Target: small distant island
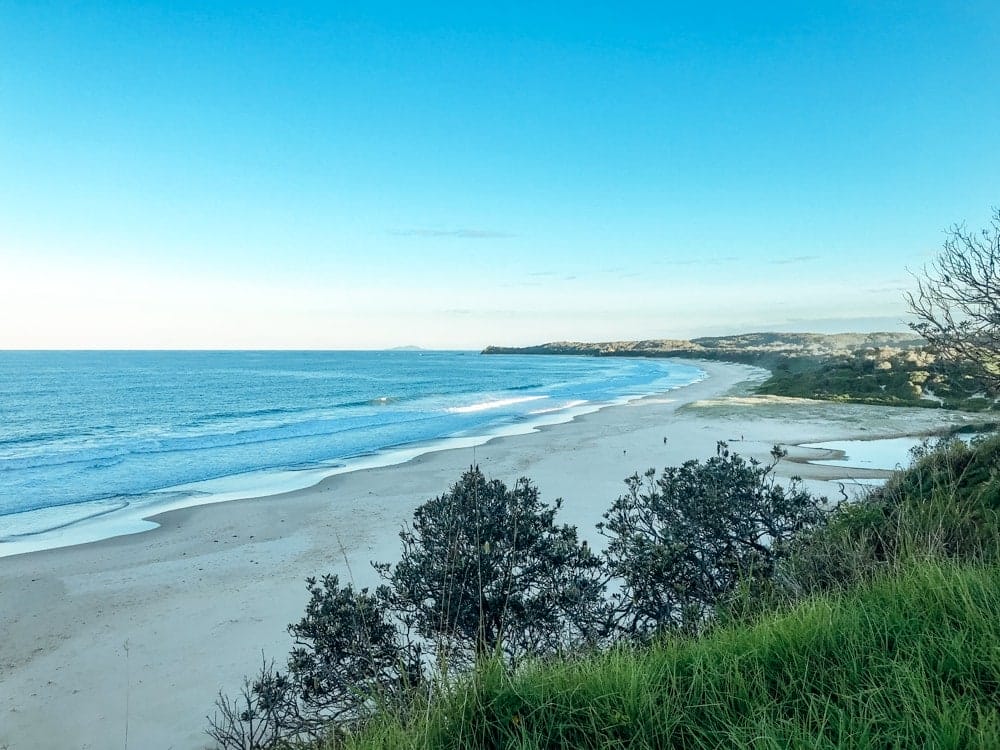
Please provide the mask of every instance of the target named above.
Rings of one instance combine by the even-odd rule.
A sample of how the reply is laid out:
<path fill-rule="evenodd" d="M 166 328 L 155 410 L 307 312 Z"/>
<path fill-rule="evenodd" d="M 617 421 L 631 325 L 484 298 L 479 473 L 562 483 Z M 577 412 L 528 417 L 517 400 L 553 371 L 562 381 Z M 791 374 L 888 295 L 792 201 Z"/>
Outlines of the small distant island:
<path fill-rule="evenodd" d="M 971 371 L 938 357 L 928 349 L 924 340 L 910 332 L 845 333 L 834 334 L 760 332 L 725 336 L 684 339 L 655 339 L 590 343 L 562 341 L 526 347 L 488 346 L 482 353 L 488 355 L 516 354 L 698 358 L 755 365 L 771 371 L 771 377 L 756 389 L 761 394 L 887 405 L 897 405 L 982 411 L 1000 409 L 996 400 L 987 396 L 980 382 Z"/>

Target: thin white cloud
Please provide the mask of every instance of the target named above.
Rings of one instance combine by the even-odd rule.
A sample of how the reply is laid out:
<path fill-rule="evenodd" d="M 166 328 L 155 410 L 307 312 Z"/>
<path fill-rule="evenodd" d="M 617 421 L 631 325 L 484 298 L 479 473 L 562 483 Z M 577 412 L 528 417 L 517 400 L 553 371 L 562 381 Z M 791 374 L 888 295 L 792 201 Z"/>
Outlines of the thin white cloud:
<path fill-rule="evenodd" d="M 426 238 L 480 239 L 501 239 L 515 237 L 513 233 L 495 230 L 469 228 L 449 229 L 451 230 L 439 229 L 412 228 L 408 229 L 393 230 L 389 233 L 396 236 Z"/>
<path fill-rule="evenodd" d="M 775 265 L 784 265 L 806 263 L 815 261 L 820 259 L 820 256 L 814 255 L 802 255 L 777 259 L 768 262 Z"/>

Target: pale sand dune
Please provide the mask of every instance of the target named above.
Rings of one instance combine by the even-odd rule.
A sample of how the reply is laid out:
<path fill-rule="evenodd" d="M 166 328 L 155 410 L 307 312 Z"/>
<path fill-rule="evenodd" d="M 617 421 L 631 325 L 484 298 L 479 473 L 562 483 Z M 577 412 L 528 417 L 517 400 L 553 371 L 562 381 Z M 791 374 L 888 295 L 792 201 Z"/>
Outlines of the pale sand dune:
<path fill-rule="evenodd" d="M 220 687 L 233 691 L 244 673 L 255 671 L 263 652 L 281 663 L 291 646 L 284 627 L 300 615 L 305 602 L 304 577 L 333 571 L 364 586 L 375 583 L 369 560 L 395 561 L 398 530 L 418 503 L 445 490 L 475 460 L 488 475 L 510 482 L 523 474 L 533 478 L 546 499 L 565 498 L 561 520 L 579 525 L 582 533 L 600 546 L 593 528 L 631 473 L 711 455 L 718 439 L 728 439 L 736 452 L 765 459 L 773 444 L 923 433 L 967 420 L 965 415 L 931 410 L 886 408 L 747 397 L 745 382 L 759 379 L 761 371 L 739 365 L 702 363 L 711 378 L 667 395 L 607 409 L 527 435 L 498 438 L 480 447 L 427 454 L 405 464 L 330 477 L 313 488 L 270 498 L 237 501 L 177 511 L 158 517 L 159 530 L 97 543 L 0 559 L 0 748 L 123 748 L 127 723 L 129 748 L 205 748 L 205 718 Z M 805 476 L 811 488 L 834 497 L 838 486 L 826 480 L 847 476 L 872 477 L 882 473 L 785 462 L 780 471 Z M 807 449 L 794 449 L 795 458 L 814 457 Z"/>

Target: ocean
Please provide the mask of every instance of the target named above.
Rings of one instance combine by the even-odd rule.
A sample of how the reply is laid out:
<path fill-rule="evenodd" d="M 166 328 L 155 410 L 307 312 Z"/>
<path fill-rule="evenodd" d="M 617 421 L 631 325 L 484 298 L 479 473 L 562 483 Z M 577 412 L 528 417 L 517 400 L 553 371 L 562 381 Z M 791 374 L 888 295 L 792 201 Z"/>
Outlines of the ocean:
<path fill-rule="evenodd" d="M 142 517 L 169 509 L 303 488 L 337 472 L 403 461 L 426 451 L 481 443 L 493 436 L 523 432 L 612 404 L 690 384 L 705 377 L 697 366 L 651 359 L 542 356 L 486 356 L 471 352 L 412 351 L 316 352 L 7 352 L 0 352 L 0 556 L 136 532 L 155 526 Z"/>

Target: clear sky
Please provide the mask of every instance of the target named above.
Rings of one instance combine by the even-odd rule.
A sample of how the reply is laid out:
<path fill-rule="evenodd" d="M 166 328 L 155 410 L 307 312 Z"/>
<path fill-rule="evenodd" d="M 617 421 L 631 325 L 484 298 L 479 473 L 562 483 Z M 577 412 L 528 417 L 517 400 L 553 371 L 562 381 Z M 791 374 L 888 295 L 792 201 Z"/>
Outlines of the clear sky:
<path fill-rule="evenodd" d="M 900 330 L 907 273 L 933 256 L 952 222 L 983 226 L 1000 197 L 1000 6 L 995 2 L 626 3 L 60 2 L 0 2 L 0 348 L 370 348 L 400 345 L 465 348 L 567 339 L 674 337 L 754 330 Z"/>

